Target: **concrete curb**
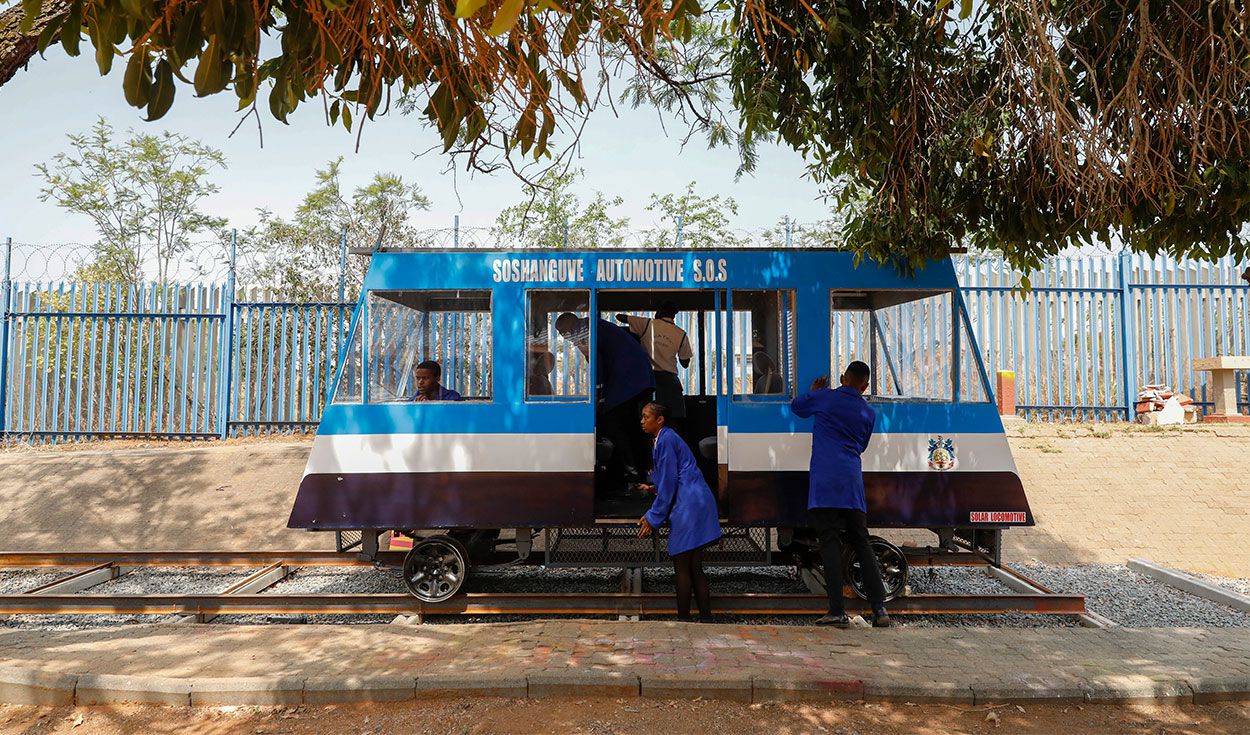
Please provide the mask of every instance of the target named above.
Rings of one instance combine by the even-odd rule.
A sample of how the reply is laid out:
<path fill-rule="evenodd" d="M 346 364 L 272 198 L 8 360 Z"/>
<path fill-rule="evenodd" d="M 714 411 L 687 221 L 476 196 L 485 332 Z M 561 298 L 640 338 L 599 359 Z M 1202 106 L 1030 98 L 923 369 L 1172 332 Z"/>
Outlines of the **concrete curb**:
<path fill-rule="evenodd" d="M 1147 559 L 1130 559 L 1127 563 L 1128 568 L 1150 578 L 1204 599 L 1244 612 L 1250 612 L 1250 597 L 1208 582 L 1187 573 L 1158 565 Z"/>
<path fill-rule="evenodd" d="M 493 675 L 368 676 L 175 678 L 103 674 L 65 674 L 43 670 L 0 666 L 0 704 L 69 706 L 144 703 L 183 706 L 222 705 L 261 705 L 276 706 L 337 704 L 367 701 L 405 701 L 424 698 L 478 696 L 517 698 L 577 697 L 715 699 L 755 703 L 853 701 L 983 704 L 992 703 L 1138 703 L 1147 701 L 1203 704 L 1215 702 L 1250 700 L 1250 677 L 1182 680 L 1154 680 L 1132 677 L 1091 680 L 1004 680 L 966 685 L 940 681 L 913 682 L 706 676 L 696 674 L 640 675 L 628 672 L 580 671 Z"/>

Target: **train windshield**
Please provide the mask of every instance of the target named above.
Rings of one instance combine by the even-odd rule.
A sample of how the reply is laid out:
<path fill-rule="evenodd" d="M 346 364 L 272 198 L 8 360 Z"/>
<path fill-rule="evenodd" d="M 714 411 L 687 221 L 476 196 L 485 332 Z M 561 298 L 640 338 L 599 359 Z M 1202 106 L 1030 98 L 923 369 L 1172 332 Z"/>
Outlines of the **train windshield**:
<path fill-rule="evenodd" d="M 983 370 L 975 355 L 965 320 L 956 307 L 957 301 L 953 291 L 885 290 L 864 291 L 836 290 L 831 293 L 831 362 L 837 372 L 853 359 L 868 363 L 872 372 L 868 400 L 881 402 L 945 403 L 954 402 L 988 402 L 990 393 Z"/>

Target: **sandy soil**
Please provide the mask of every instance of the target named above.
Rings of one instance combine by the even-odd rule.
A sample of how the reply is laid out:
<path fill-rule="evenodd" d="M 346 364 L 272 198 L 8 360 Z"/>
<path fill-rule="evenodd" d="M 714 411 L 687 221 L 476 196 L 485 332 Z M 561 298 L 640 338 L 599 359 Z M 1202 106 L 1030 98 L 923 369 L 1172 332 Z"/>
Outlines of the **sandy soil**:
<path fill-rule="evenodd" d="M 933 735 L 952 733 L 1074 733 L 1229 734 L 1250 732 L 1250 702 L 1203 705 L 916 705 L 849 702 L 827 705 L 753 705 L 716 701 L 661 701 L 641 699 L 445 699 L 420 702 L 303 707 L 207 707 L 187 709 L 140 706 L 64 708 L 0 706 L 0 733 L 5 735 L 167 733 L 274 735 L 427 733 L 466 735 L 497 733 L 583 733 L 587 735 L 625 735 L 639 733 L 739 735 L 745 733 L 864 735 L 871 733 Z"/>

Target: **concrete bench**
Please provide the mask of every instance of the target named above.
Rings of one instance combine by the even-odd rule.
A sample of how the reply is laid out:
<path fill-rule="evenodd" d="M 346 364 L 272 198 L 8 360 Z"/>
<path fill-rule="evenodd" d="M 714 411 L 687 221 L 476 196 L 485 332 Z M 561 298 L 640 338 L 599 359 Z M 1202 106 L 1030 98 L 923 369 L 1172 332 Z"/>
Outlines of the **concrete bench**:
<path fill-rule="evenodd" d="M 1195 370 L 1211 372 L 1213 377 L 1215 412 L 1205 416 L 1203 421 L 1214 423 L 1250 423 L 1250 416 L 1239 414 L 1236 370 L 1250 370 L 1250 356 L 1221 356 L 1217 357 L 1195 359 L 1193 365 Z"/>

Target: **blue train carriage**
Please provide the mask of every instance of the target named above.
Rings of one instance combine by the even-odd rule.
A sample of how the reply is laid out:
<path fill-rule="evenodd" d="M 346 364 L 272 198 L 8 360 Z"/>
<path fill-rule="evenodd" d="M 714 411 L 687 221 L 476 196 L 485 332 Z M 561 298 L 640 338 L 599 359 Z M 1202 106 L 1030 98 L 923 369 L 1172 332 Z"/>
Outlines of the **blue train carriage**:
<path fill-rule="evenodd" d="M 875 528 L 931 528 L 944 549 L 962 547 L 998 558 L 1002 529 L 1034 523 L 995 405 L 950 260 L 935 261 L 910 276 L 831 250 L 736 249 L 721 251 L 484 251 L 380 250 L 373 254 L 335 381 L 289 518 L 289 527 L 339 532 L 340 542 L 359 532 L 361 554 L 377 559 L 379 534 L 394 528 L 418 539 L 404 561 L 408 588 L 427 603 L 447 599 L 462 588 L 471 566 L 508 562 L 637 566 L 666 562 L 662 539 L 637 540 L 633 525 L 651 501 L 627 484 L 614 458 L 621 450 L 597 435 L 596 352 L 600 331 L 620 313 L 649 316 L 661 302 L 674 301 L 696 354 L 690 368 L 679 370 L 688 408 L 682 432 L 718 495 L 726 536 L 708 555 L 712 563 L 794 563 L 813 543 L 805 516 L 812 422 L 793 416 L 788 404 L 819 375 L 837 375 L 850 360 L 864 360 L 873 369 L 869 396 L 878 420 L 863 462 L 870 521 Z M 892 596 L 906 588 L 906 560 L 898 547 L 878 539 L 877 550 Z M 415 400 L 418 364 L 437 361 L 449 400 Z M 571 312 L 580 328 L 561 335 L 555 321 Z"/>

